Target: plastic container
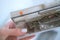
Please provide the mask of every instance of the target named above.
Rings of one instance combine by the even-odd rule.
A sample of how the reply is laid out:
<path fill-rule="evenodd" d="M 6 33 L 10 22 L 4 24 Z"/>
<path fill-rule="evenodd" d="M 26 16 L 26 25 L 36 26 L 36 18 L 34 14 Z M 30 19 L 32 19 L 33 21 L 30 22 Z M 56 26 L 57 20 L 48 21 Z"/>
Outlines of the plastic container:
<path fill-rule="evenodd" d="M 55 40 L 56 37 L 58 33 L 56 31 L 52 30 L 48 31 L 47 31 L 40 34 L 37 38 L 37 40 Z"/>
<path fill-rule="evenodd" d="M 11 19 L 15 22 L 16 26 L 16 28 L 26 29 L 27 31 L 27 33 L 26 34 L 21 36 L 20 38 L 23 38 L 28 36 L 35 35 L 36 32 L 38 32 L 50 29 L 55 28 L 60 26 L 60 5 L 57 5 L 55 6 L 47 8 L 44 8 L 40 10 L 39 7 L 41 6 L 30 7 L 32 8 L 25 9 L 18 11 L 12 12 L 11 17 Z"/>

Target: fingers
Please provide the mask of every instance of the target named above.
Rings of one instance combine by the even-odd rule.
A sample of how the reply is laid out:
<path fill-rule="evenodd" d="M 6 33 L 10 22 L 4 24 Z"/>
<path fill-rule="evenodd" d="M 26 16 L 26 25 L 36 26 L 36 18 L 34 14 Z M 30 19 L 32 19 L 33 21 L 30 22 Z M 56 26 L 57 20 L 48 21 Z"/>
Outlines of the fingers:
<path fill-rule="evenodd" d="M 10 35 L 16 36 L 20 36 L 26 34 L 26 32 L 22 32 L 21 30 L 16 28 L 17 29 L 10 29 Z"/>
<path fill-rule="evenodd" d="M 15 23 L 12 21 L 10 21 L 9 24 L 9 29 L 11 29 L 15 28 Z"/>
<path fill-rule="evenodd" d="M 2 35 L 6 38 L 7 36 L 16 36 L 14 38 L 18 36 L 20 36 L 26 34 L 26 32 L 22 32 L 21 29 L 19 29 L 15 28 L 15 26 L 14 22 L 10 21 L 6 24 L 6 25 L 1 31 Z M 11 37 L 8 38 L 10 39 Z"/>
<path fill-rule="evenodd" d="M 27 37 L 26 38 L 20 39 L 18 40 L 29 40 L 33 38 L 34 36 L 35 35 Z"/>
<path fill-rule="evenodd" d="M 25 34 L 27 32 L 22 32 L 21 29 L 19 29 L 15 28 L 15 25 L 13 21 L 11 19 L 6 25 L 5 29 L 2 30 L 6 30 L 8 33 L 7 34 L 15 36 L 19 36 Z"/>
<path fill-rule="evenodd" d="M 8 34 L 8 36 L 20 36 L 26 34 L 26 32 L 22 32 L 21 29 L 17 29 L 17 28 L 15 28 L 15 25 L 14 22 L 12 20 L 7 23 L 5 29 L 2 30 L 6 30 L 7 32 L 4 33 Z M 8 30 L 8 31 L 7 30 Z"/>
<path fill-rule="evenodd" d="M 4 40 L 17 40 L 17 37 L 15 36 L 9 36 Z"/>
<path fill-rule="evenodd" d="M 11 29 L 15 28 L 15 24 L 11 19 L 6 25 L 6 27 L 4 28 Z"/>

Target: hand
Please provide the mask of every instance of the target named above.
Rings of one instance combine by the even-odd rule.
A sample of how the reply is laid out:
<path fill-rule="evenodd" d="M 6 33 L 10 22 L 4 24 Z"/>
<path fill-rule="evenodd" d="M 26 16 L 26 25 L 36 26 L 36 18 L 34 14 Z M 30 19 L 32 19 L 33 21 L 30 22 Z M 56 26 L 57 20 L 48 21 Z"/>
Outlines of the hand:
<path fill-rule="evenodd" d="M 34 36 L 35 35 L 28 37 L 21 39 L 19 40 L 29 40 L 33 38 Z"/>
<path fill-rule="evenodd" d="M 3 40 L 17 40 L 17 36 L 21 36 L 21 35 L 24 35 L 26 33 L 21 31 L 21 29 L 17 29 L 17 28 L 15 28 L 15 24 L 11 21 L 7 23 L 4 28 L 3 28 L 0 30 L 0 34 L 3 39 Z M 29 40 L 31 37 L 28 37 L 20 40 L 24 40 L 24 39 Z M 33 37 L 33 36 L 32 36 Z"/>

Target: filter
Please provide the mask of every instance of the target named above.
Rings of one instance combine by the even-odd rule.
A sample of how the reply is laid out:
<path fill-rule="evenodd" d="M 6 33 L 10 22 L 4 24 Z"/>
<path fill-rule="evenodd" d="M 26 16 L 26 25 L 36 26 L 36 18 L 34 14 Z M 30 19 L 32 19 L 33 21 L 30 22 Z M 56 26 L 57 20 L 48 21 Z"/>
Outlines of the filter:
<path fill-rule="evenodd" d="M 58 27 L 59 25 L 60 27 L 60 5 L 59 5 L 52 7 L 43 9 L 41 10 L 38 8 L 39 6 L 32 7 L 32 9 L 30 8 L 19 11 L 12 12 L 11 14 L 11 18 L 14 22 L 16 24 L 16 28 L 25 29 L 27 30 L 27 33 L 25 34 L 29 35 L 29 34 L 33 35 L 34 33 L 46 30 Z M 25 36 L 24 34 L 22 37 Z M 34 8 L 35 8 L 35 9 L 34 10 Z"/>

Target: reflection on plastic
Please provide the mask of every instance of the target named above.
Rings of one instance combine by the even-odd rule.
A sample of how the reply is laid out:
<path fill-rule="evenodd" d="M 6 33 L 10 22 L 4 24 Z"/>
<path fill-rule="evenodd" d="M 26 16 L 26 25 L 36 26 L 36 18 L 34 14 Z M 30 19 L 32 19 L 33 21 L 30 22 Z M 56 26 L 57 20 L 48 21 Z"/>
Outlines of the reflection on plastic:
<path fill-rule="evenodd" d="M 44 32 L 40 34 L 37 38 L 37 40 L 54 40 L 57 34 L 57 32 L 52 30 L 50 31 Z"/>

